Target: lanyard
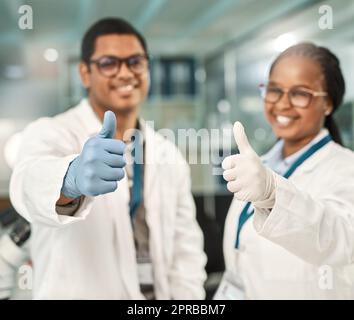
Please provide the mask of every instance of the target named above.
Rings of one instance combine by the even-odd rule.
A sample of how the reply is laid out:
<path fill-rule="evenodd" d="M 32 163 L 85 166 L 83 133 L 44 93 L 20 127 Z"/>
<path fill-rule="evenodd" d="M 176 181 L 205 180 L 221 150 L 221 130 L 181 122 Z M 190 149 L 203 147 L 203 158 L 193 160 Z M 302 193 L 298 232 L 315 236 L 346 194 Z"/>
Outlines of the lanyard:
<path fill-rule="evenodd" d="M 298 167 L 310 157 L 325 145 L 332 140 L 330 135 L 327 135 L 318 142 L 312 146 L 298 158 L 286 172 L 282 177 L 289 178 Z M 240 233 L 242 228 L 245 223 L 254 213 L 254 209 L 250 210 L 251 202 L 248 202 L 244 207 L 239 217 L 236 237 L 235 248 L 238 249 L 240 240 Z"/>
<path fill-rule="evenodd" d="M 131 219 L 133 219 L 142 201 L 142 179 L 143 161 L 142 163 L 143 155 L 143 148 L 140 142 L 140 135 L 139 133 L 135 135 L 135 138 L 133 143 L 134 147 L 134 151 L 133 149 L 132 154 L 134 160 L 133 165 L 133 183 L 130 202 L 129 204 L 130 208 L 130 213 Z"/>

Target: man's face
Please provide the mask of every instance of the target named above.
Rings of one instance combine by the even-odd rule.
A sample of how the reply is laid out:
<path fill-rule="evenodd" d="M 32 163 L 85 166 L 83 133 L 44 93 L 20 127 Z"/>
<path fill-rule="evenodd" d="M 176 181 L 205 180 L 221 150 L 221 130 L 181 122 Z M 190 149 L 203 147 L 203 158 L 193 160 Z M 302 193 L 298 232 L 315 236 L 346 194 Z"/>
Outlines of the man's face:
<path fill-rule="evenodd" d="M 80 73 L 83 84 L 89 91 L 89 98 L 93 107 L 104 111 L 109 109 L 115 112 L 128 113 L 137 109 L 139 105 L 143 102 L 148 92 L 149 86 L 149 72 L 147 67 L 140 73 L 135 73 L 128 67 L 126 63 L 121 63 L 119 70 L 115 75 L 107 76 L 97 63 L 91 63 L 89 68 L 85 63 L 80 63 Z M 125 58 L 137 56 L 143 56 L 146 54 L 137 37 L 133 35 L 123 35 L 111 34 L 98 37 L 95 43 L 95 49 L 91 59 L 96 61 L 104 57 L 110 57 Z M 105 64 L 100 65 L 105 67 Z"/>

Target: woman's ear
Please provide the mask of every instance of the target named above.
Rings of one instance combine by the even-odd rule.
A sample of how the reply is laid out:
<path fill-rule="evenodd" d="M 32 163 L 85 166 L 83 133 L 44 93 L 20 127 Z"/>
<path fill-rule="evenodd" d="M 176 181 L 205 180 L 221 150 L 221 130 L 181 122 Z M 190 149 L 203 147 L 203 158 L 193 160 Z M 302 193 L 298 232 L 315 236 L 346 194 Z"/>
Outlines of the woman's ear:
<path fill-rule="evenodd" d="M 89 68 L 87 64 L 83 62 L 80 62 L 79 67 L 79 72 L 80 76 L 83 86 L 87 89 L 89 89 L 90 85 L 90 72 Z"/>
<path fill-rule="evenodd" d="M 327 98 L 325 102 L 324 110 L 325 116 L 327 116 L 331 114 L 333 110 L 333 104 L 331 100 L 327 97 Z"/>

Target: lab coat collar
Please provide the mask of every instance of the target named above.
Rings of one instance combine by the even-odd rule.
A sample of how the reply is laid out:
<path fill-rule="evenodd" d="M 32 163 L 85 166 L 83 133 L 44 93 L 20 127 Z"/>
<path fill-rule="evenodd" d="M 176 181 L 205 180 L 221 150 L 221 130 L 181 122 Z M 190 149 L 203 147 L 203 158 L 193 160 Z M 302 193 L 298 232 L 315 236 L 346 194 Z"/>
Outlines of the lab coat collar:
<path fill-rule="evenodd" d="M 96 135 L 100 132 L 102 126 L 102 122 L 101 121 L 94 111 L 89 102 L 87 98 L 85 98 L 80 101 L 78 108 L 79 114 L 82 114 L 82 123 L 85 127 L 86 131 L 90 137 Z"/>
<path fill-rule="evenodd" d="M 304 152 L 313 145 L 329 134 L 328 129 L 322 128 L 315 138 L 312 140 L 305 146 L 294 154 L 282 160 L 281 152 L 283 147 L 284 141 L 280 140 L 260 159 L 266 164 L 270 159 L 275 157 L 279 158 L 279 161 L 285 161 L 291 164 Z M 322 148 L 315 154 L 311 157 L 311 161 L 306 161 L 300 166 L 296 172 L 301 172 L 310 171 L 314 169 L 318 164 L 321 160 L 321 157 L 319 155 L 323 154 L 323 152 L 328 152 L 328 146 L 334 143 L 330 141 L 330 143 Z"/>
<path fill-rule="evenodd" d="M 78 111 L 80 114 L 84 114 L 85 116 L 82 121 L 87 133 L 90 137 L 98 134 L 100 131 L 102 127 L 102 122 L 95 112 L 94 111 L 87 98 L 83 98 L 80 102 L 78 106 Z M 144 140 L 145 138 L 145 122 L 143 119 L 139 119 L 139 128 L 142 133 L 143 137 Z"/>

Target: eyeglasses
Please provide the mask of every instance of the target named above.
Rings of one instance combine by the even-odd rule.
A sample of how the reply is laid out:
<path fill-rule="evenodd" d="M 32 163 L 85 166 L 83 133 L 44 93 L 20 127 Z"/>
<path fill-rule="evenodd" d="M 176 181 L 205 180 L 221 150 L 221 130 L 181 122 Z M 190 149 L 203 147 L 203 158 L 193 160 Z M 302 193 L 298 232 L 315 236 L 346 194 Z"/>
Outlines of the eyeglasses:
<path fill-rule="evenodd" d="M 306 108 L 311 104 L 313 97 L 323 96 L 327 96 L 327 92 L 317 92 L 310 89 L 298 86 L 291 87 L 290 89 L 286 89 L 270 85 L 260 84 L 259 88 L 261 92 L 261 95 L 265 102 L 272 103 L 277 103 L 282 97 L 286 93 L 288 97 L 290 103 L 293 107 L 302 108 Z"/>
<path fill-rule="evenodd" d="M 149 63 L 149 56 L 145 54 L 139 54 L 137 55 L 133 55 L 126 58 L 120 58 L 113 56 L 103 56 L 99 58 L 94 60 L 90 60 L 90 63 L 95 63 L 99 71 L 103 76 L 108 77 L 112 77 L 116 76 L 119 72 L 124 62 L 131 72 L 138 75 L 143 73 L 147 71 Z"/>

